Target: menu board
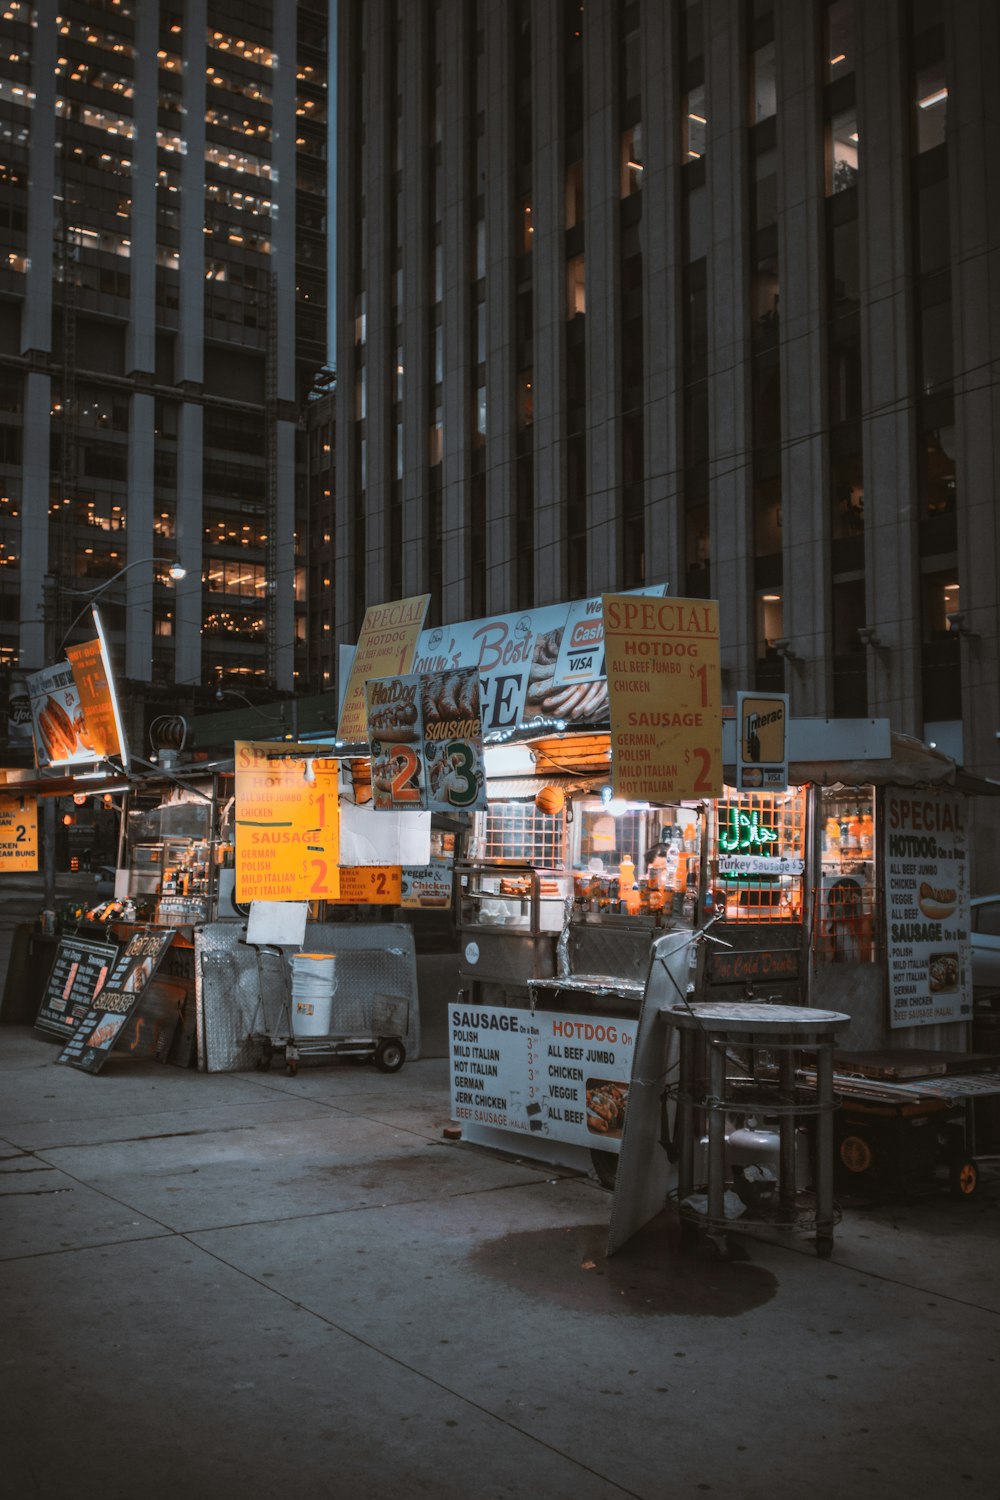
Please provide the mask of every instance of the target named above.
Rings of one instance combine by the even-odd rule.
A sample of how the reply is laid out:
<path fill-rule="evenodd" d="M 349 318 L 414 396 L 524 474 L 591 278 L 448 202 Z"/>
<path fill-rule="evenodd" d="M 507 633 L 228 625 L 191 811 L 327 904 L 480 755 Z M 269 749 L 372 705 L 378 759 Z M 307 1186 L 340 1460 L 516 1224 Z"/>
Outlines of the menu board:
<path fill-rule="evenodd" d="M 56 1061 L 94 1073 L 99 1071 L 121 1036 L 124 1027 L 139 1007 L 158 967 L 173 939 L 173 931 L 144 929 L 134 934 L 118 956 L 105 982 L 82 1017 L 78 1021 L 74 1033 Z"/>
<path fill-rule="evenodd" d="M 721 796 L 723 781 L 719 613 L 716 601 L 685 598 L 649 599 L 609 594 L 604 596 L 604 626 L 611 727 L 611 778 L 616 797 L 666 802 L 689 798 Z"/>
<path fill-rule="evenodd" d="M 117 945 L 75 937 L 62 937 L 58 942 L 55 957 L 35 1023 L 37 1030 L 64 1037 L 71 1037 L 90 1010 L 106 981 L 119 950 Z"/>
<path fill-rule="evenodd" d="M 972 1016 L 970 921 L 966 803 L 960 795 L 944 791 L 889 788 L 885 792 L 884 861 L 890 1016 L 891 1028 L 964 1020 Z"/>
<path fill-rule="evenodd" d="M 453 859 L 449 857 L 438 858 L 433 855 L 428 866 L 402 866 L 401 905 L 405 907 L 430 908 L 447 908 L 452 905 L 453 885 Z"/>
<path fill-rule="evenodd" d="M 462 668 L 452 672 L 373 679 L 366 683 L 367 728 L 371 751 L 373 806 L 376 811 L 418 809 L 434 811 L 469 811 L 486 808 L 479 674 L 474 668 Z"/>
<path fill-rule="evenodd" d="M 458 1121 L 611 1151 L 620 1148 L 635 1043 L 634 1023 L 626 1019 L 457 1004 L 449 1006 L 452 1117 Z"/>
<path fill-rule="evenodd" d="M 99 637 L 68 648 L 67 653 L 77 690 L 88 742 L 96 757 L 122 756 L 124 749 L 118 706 L 104 646 L 103 631 Z"/>
<path fill-rule="evenodd" d="M 411 669 L 416 645 L 427 611 L 431 595 L 426 594 L 369 607 L 364 617 L 345 690 L 338 723 L 337 738 L 345 743 L 359 743 L 365 738 L 366 726 L 365 683 L 370 679 L 382 677 L 391 672 L 408 673 Z"/>
<path fill-rule="evenodd" d="M 236 902 L 333 899 L 339 894 L 339 840 L 338 761 L 318 758 L 307 746 L 240 741 L 235 743 L 235 762 Z"/>
<path fill-rule="evenodd" d="M 31 795 L 15 793 L 0 795 L 0 872 L 34 871 L 38 869 L 38 835 L 37 798 Z"/>
<path fill-rule="evenodd" d="M 84 722 L 77 685 L 69 661 L 30 674 L 27 679 L 29 692 L 36 765 L 39 769 L 92 762 L 96 758 Z"/>

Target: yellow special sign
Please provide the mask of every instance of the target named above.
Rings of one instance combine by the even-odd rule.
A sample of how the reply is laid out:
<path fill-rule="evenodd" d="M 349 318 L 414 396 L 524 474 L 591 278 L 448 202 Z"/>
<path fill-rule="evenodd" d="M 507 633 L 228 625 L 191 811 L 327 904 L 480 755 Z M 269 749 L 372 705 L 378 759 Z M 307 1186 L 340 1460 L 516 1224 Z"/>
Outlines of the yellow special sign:
<path fill-rule="evenodd" d="M 308 747 L 274 742 L 236 742 L 235 749 L 236 902 L 335 899 L 339 893 L 339 837 L 338 762 L 313 758 Z"/>
<path fill-rule="evenodd" d="M 365 684 L 368 680 L 409 673 L 431 595 L 426 594 L 371 607 L 367 610 L 359 636 L 344 697 L 336 736 L 346 744 L 360 744 L 367 741 L 367 713 Z"/>
<path fill-rule="evenodd" d="M 38 863 L 37 799 L 33 796 L 4 795 L 0 795 L 0 872 L 37 871 Z"/>
<path fill-rule="evenodd" d="M 385 904 L 402 905 L 402 871 L 400 866 L 361 866 L 342 868 L 340 872 L 340 894 L 338 899 L 340 904 Z"/>
<path fill-rule="evenodd" d="M 723 787 L 720 648 L 718 602 L 700 599 L 605 595 L 603 600 L 606 665 L 611 720 L 612 784 L 615 795 L 630 800 L 668 802 L 691 797 L 717 797 Z"/>

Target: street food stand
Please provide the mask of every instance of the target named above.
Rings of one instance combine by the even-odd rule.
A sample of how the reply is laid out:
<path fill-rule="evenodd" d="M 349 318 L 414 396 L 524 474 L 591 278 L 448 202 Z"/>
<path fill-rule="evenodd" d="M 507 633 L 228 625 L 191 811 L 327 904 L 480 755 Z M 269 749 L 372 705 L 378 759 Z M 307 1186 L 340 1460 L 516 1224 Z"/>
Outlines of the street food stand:
<path fill-rule="evenodd" d="M 467 1139 L 594 1170 L 610 1181 L 621 1142 L 636 1030 L 652 945 L 666 933 L 698 930 L 711 915 L 713 938 L 689 978 L 699 1001 L 817 1007 L 846 1017 L 837 1039 L 837 1077 L 851 1077 L 851 1109 L 837 1112 L 837 1180 L 841 1187 L 887 1181 L 888 1150 L 879 1137 L 867 1152 L 857 1146 L 867 1077 L 879 1081 L 871 1131 L 877 1136 L 887 1108 L 885 1057 L 920 1059 L 918 1073 L 941 1072 L 940 1056 L 952 1055 L 951 1072 L 970 1081 L 951 1085 L 946 1108 L 937 1095 L 928 1110 L 949 1127 L 925 1162 L 931 1176 L 943 1164 L 953 1187 L 977 1152 L 997 1145 L 976 1140 L 970 1099 L 1000 1090 L 989 1060 L 968 1054 L 972 1008 L 968 937 L 969 794 L 991 789 L 958 773 L 953 761 L 886 728 L 864 758 L 792 761 L 788 788 L 777 792 L 724 790 L 722 797 L 664 807 L 619 802 L 610 795 L 609 740 L 595 731 L 544 736 L 487 751 L 489 809 L 473 818 L 465 859 L 456 866 L 456 914 L 461 950 L 461 991 L 452 1011 L 453 1109 Z M 909 1078 L 905 1119 L 924 1119 Z M 822 738 L 822 726 L 809 726 L 800 737 L 806 750 Z"/>

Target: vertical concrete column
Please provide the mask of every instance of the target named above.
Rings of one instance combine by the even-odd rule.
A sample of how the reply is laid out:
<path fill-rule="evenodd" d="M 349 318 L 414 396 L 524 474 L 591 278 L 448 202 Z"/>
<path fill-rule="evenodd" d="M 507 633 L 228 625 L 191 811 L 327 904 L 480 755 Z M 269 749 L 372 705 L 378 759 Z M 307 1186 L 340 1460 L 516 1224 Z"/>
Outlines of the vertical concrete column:
<path fill-rule="evenodd" d="M 786 674 L 793 714 L 818 716 L 832 711 L 829 539 L 826 497 L 827 452 L 824 391 L 824 187 L 816 58 L 820 55 L 814 11 L 791 0 L 780 0 L 775 20 L 777 47 L 777 144 L 779 194 L 780 358 L 783 524 L 784 632 L 803 661 Z"/>
<path fill-rule="evenodd" d="M 430 416 L 428 381 L 429 353 L 428 317 L 430 272 L 428 199 L 429 191 L 429 80 L 427 8 L 404 3 L 401 7 L 402 152 L 401 241 L 404 250 L 402 324 L 403 350 L 403 583 L 406 597 L 427 590 L 427 517 L 426 494 Z"/>
<path fill-rule="evenodd" d="M 873 715 L 890 717 L 894 729 L 914 734 L 920 732 L 920 629 L 917 578 L 917 539 L 914 396 L 910 380 L 912 361 L 908 187 L 910 168 L 908 91 L 904 70 L 906 50 L 900 31 L 900 10 L 894 6 L 859 6 L 855 12 L 858 29 L 859 222 L 867 617 L 887 649 L 869 652 L 869 710 Z"/>
<path fill-rule="evenodd" d="M 357 253 L 361 209 L 360 156 L 355 125 L 360 88 L 360 43 L 357 0 L 344 0 L 338 7 L 337 55 L 339 60 L 336 129 L 331 148 L 337 150 L 337 173 L 343 210 L 336 213 L 335 223 L 339 318 L 336 349 L 337 384 L 335 401 L 336 427 L 334 570 L 335 641 L 352 646 L 355 640 L 355 609 L 364 602 L 354 600 L 354 547 L 363 545 L 363 539 L 354 536 L 353 513 L 356 500 L 357 435 L 355 421 L 355 311 L 359 272 Z"/>
<path fill-rule="evenodd" d="M 20 664 L 28 668 L 47 666 L 44 612 L 45 576 L 48 570 L 50 475 L 51 380 L 47 374 L 29 370 L 24 381 L 24 424 L 23 428 L 20 559 Z"/>
<path fill-rule="evenodd" d="M 125 635 L 125 677 L 137 681 L 152 681 L 153 601 L 153 577 L 156 570 L 152 564 L 132 567 L 133 563 L 159 555 L 167 555 L 167 545 L 156 545 L 153 526 L 154 508 L 155 399 L 151 393 L 134 391 L 130 399 L 128 469 L 127 561 L 130 569 L 125 576 L 127 608 L 127 629 Z"/>
<path fill-rule="evenodd" d="M 684 593 L 682 467 L 679 393 L 681 386 L 680 163 L 680 102 L 676 81 L 674 26 L 671 10 L 656 0 L 642 0 L 643 69 L 642 92 L 642 221 L 645 414 L 644 433 L 646 581 L 669 583 L 672 593 Z"/>
<path fill-rule="evenodd" d="M 276 320 L 275 338 L 272 343 L 276 367 L 272 374 L 273 390 L 278 401 L 295 402 L 297 398 L 295 362 L 296 264 L 296 85 L 297 46 L 296 6 L 274 6 L 273 47 L 276 65 L 272 68 L 272 131 L 271 154 L 272 173 L 269 188 L 272 205 L 272 247 L 271 267 L 275 285 L 271 314 Z"/>
<path fill-rule="evenodd" d="M 53 243 L 56 234 L 55 201 L 56 60 L 57 56 L 56 0 L 40 0 L 35 7 L 36 26 L 32 51 L 32 88 L 36 97 L 29 143 L 29 181 L 26 270 L 20 344 L 21 354 L 52 354 L 52 322 Z M 47 664 L 44 607 L 49 544 L 51 381 L 49 374 L 29 368 L 24 377 L 19 567 L 20 599 L 19 653 L 22 666 L 37 669 Z"/>
<path fill-rule="evenodd" d="M 957 472 L 960 603 L 973 634 L 963 644 L 963 721 L 965 766 L 981 775 L 1000 777 L 997 731 L 1000 726 L 1000 694 L 998 654 L 1000 547 L 997 498 L 1000 493 L 1000 386 L 989 375 L 996 356 L 996 320 L 983 312 L 1000 306 L 1000 228 L 995 209 L 1000 200 L 1000 118 L 993 61 L 1000 53 L 1000 12 L 990 0 L 953 0 L 949 7 L 947 47 L 949 76 L 948 119 Z M 995 866 L 989 859 L 1000 838 L 1000 810 L 989 797 L 977 799 L 972 890 L 984 890 Z"/>
<path fill-rule="evenodd" d="M 181 178 L 180 215 L 179 333 L 177 342 L 175 378 L 178 384 L 202 385 L 203 377 L 203 355 L 205 288 L 204 247 L 205 202 L 206 14 L 206 0 L 189 0 L 182 37 L 184 65 L 182 87 L 186 149 L 177 163 Z"/>
<path fill-rule="evenodd" d="M 35 99 L 28 144 L 29 156 L 29 189 L 27 211 L 27 264 L 21 328 L 21 352 L 37 351 L 52 352 L 53 245 L 58 236 L 55 203 L 56 192 L 63 189 L 56 181 L 56 118 L 57 0 L 40 0 L 34 8 L 36 21 L 32 46 L 31 86 Z"/>
<path fill-rule="evenodd" d="M 294 606 L 296 499 L 295 422 L 291 415 L 297 410 L 295 350 L 296 290 L 296 134 L 297 6 L 275 6 L 273 42 L 276 61 L 273 73 L 272 117 L 273 121 L 271 194 L 273 205 L 272 294 L 269 301 L 269 316 L 274 320 L 273 337 L 269 339 L 265 357 L 274 364 L 267 377 L 269 401 L 266 420 L 274 425 L 269 435 L 270 459 L 274 467 L 274 555 L 277 578 L 272 622 L 275 632 L 273 656 L 274 688 L 288 692 L 294 688 L 295 611 Z"/>
<path fill-rule="evenodd" d="M 295 688 L 295 560 L 294 515 L 296 422 L 279 417 L 276 422 L 274 446 L 279 498 L 279 523 L 275 559 L 278 584 L 275 605 L 275 622 L 276 636 L 274 658 L 275 681 L 273 685 L 278 691 L 289 692 Z"/>
<path fill-rule="evenodd" d="M 467 556 L 470 538 L 465 524 L 473 393 L 470 373 L 473 369 L 470 334 L 472 257 L 470 242 L 470 155 L 475 143 L 474 123 L 470 118 L 470 30 L 475 24 L 475 9 L 462 0 L 442 0 L 444 117 L 442 127 L 443 201 L 442 205 L 444 378 L 442 395 L 443 415 L 442 511 L 443 554 L 441 616 L 444 621 L 461 620 L 467 613 Z"/>
<path fill-rule="evenodd" d="M 202 573 L 202 518 L 201 501 L 203 481 L 203 408 L 198 402 L 183 401 L 179 407 L 177 449 L 177 551 L 187 575 L 175 584 L 175 678 L 178 683 L 198 683 L 201 675 Z"/>
<path fill-rule="evenodd" d="M 366 490 L 366 534 L 362 542 L 366 558 L 366 604 L 382 602 L 388 595 L 388 515 L 395 458 L 390 449 L 390 427 L 393 377 L 390 371 L 390 303 L 389 284 L 393 247 L 390 233 L 392 181 L 392 164 L 388 159 L 391 116 L 395 109 L 395 91 L 391 84 L 390 62 L 394 38 L 395 5 L 383 0 L 365 0 L 364 20 L 368 78 L 368 107 L 365 118 L 367 179 L 364 185 L 368 224 L 368 252 L 364 269 L 367 295 L 366 394 L 367 477 Z"/>
<path fill-rule="evenodd" d="M 560 30 L 561 10 L 549 0 L 534 0 L 531 13 L 533 63 L 532 118 L 534 141 L 533 220 L 534 302 L 534 422 L 535 602 L 540 605 L 565 599 L 565 546 L 563 517 L 566 465 L 562 415 L 565 403 L 566 266 L 565 261 L 565 154 L 563 128 L 563 55 Z"/>
<path fill-rule="evenodd" d="M 485 0 L 485 90 L 487 175 L 486 214 L 486 528 L 486 595 L 488 612 L 500 612 L 514 608 L 514 508 L 516 485 L 515 361 L 514 298 L 515 272 L 514 132 L 513 87 L 515 7 L 506 0 Z"/>
<path fill-rule="evenodd" d="M 135 131 L 132 148 L 131 215 L 129 231 L 131 242 L 130 277 L 130 316 L 125 347 L 125 373 L 153 373 L 155 369 L 156 296 L 157 113 L 158 75 L 159 0 L 150 0 L 149 4 L 138 7 L 135 20 L 136 47 L 133 116 Z M 130 503 L 129 525 L 131 530 L 132 520 Z"/>
<path fill-rule="evenodd" d="M 749 280 L 747 233 L 747 107 L 745 54 L 741 12 L 726 0 L 706 0 L 706 43 L 708 240 L 707 273 L 710 470 L 711 592 L 719 600 L 723 666 L 729 669 L 736 686 L 752 683 L 755 659 L 755 627 L 752 585 L 753 544 L 751 519 L 750 364 L 747 303 Z"/>
<path fill-rule="evenodd" d="M 587 5 L 584 20 L 584 173 L 587 419 L 588 593 L 614 589 L 620 575 L 621 405 L 619 222 L 620 212 L 620 134 L 617 123 L 617 6 L 610 0 L 595 0 Z"/>

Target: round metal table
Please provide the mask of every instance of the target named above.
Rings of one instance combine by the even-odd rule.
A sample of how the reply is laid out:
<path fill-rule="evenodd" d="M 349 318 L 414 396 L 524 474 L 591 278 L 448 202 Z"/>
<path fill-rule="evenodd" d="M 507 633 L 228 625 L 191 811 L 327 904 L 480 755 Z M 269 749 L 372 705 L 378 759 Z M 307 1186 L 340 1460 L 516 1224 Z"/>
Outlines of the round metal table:
<path fill-rule="evenodd" d="M 707 1214 L 686 1216 L 712 1236 L 761 1223 L 757 1218 L 725 1218 L 725 1136 L 727 1115 L 765 1115 L 778 1117 L 780 1137 L 777 1217 L 767 1222 L 793 1228 L 801 1224 L 795 1178 L 797 1121 L 810 1115 L 815 1121 L 815 1205 L 814 1216 L 816 1253 L 825 1258 L 831 1254 L 835 1219 L 833 1197 L 833 1049 L 837 1031 L 849 1023 L 850 1016 L 837 1012 L 776 1004 L 715 1002 L 676 1005 L 665 1012 L 665 1019 L 679 1031 L 679 1078 L 668 1092 L 677 1100 L 678 1178 L 677 1202 L 683 1217 L 685 1201 L 694 1191 L 695 1118 L 699 1110 L 707 1116 Z M 803 1050 L 815 1055 L 815 1070 L 810 1079 L 797 1078 L 797 1058 Z M 728 1070 L 728 1061 L 739 1063 L 743 1073 Z"/>

